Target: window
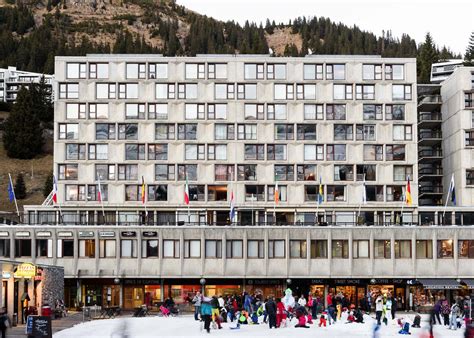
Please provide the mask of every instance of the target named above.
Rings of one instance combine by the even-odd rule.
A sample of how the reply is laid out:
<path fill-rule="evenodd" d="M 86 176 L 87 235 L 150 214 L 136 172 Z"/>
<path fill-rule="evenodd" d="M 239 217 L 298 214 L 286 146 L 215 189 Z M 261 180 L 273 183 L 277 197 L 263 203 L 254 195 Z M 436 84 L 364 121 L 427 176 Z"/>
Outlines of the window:
<path fill-rule="evenodd" d="M 334 140 L 353 140 L 353 125 L 349 124 L 335 124 L 334 127 Z"/>
<path fill-rule="evenodd" d="M 326 160 L 329 161 L 345 161 L 346 159 L 346 145 L 344 144 L 337 144 L 335 145 L 327 145 L 326 150 Z"/>
<path fill-rule="evenodd" d="M 205 258 L 222 258 L 222 241 L 220 240 L 205 240 Z"/>
<path fill-rule="evenodd" d="M 382 118 L 382 105 L 380 104 L 374 105 L 376 104 L 364 104 L 363 107 L 363 119 L 366 120 L 381 120 Z"/>
<path fill-rule="evenodd" d="M 235 99 L 235 85 L 233 84 L 229 84 L 217 83 L 214 85 L 215 93 L 215 99 L 218 100 Z"/>
<path fill-rule="evenodd" d="M 158 240 L 154 239 L 150 239 L 148 240 L 142 240 L 142 258 L 146 258 L 157 257 L 159 256 L 158 245 Z"/>
<path fill-rule="evenodd" d="M 470 130 L 465 132 L 465 143 L 466 147 L 469 147 L 474 146 L 474 131 L 473 131 Z"/>
<path fill-rule="evenodd" d="M 189 185 L 189 189 L 190 201 L 205 201 L 205 185 Z"/>
<path fill-rule="evenodd" d="M 267 147 L 267 160 L 286 160 L 287 158 L 287 145 L 285 144 L 268 144 Z"/>
<path fill-rule="evenodd" d="M 169 99 L 175 99 L 176 97 L 176 85 L 172 83 L 156 83 L 155 86 L 155 98 L 159 100 L 160 99 L 164 100 Z"/>
<path fill-rule="evenodd" d="M 133 104 L 127 103 L 125 106 L 125 119 L 145 119 L 145 104 Z"/>
<path fill-rule="evenodd" d="M 405 105 L 401 104 L 394 104 L 392 105 L 386 105 L 385 108 L 385 116 L 386 120 L 404 120 L 405 118 Z"/>
<path fill-rule="evenodd" d="M 404 198 L 403 186 L 387 186 L 386 189 L 386 194 L 387 202 L 397 201 L 402 202 L 403 202 Z"/>
<path fill-rule="evenodd" d="M 263 120 L 264 118 L 264 104 L 245 104 L 244 109 L 244 116 L 245 120 Z"/>
<path fill-rule="evenodd" d="M 353 181 L 354 179 L 354 166 L 352 165 L 334 165 L 334 181 Z"/>
<path fill-rule="evenodd" d="M 96 98 L 99 99 L 115 99 L 117 98 L 116 93 L 116 84 L 114 83 L 96 83 Z"/>
<path fill-rule="evenodd" d="M 225 144 L 208 144 L 208 160 L 226 160 L 227 158 L 227 145 Z"/>
<path fill-rule="evenodd" d="M 294 179 L 294 165 L 274 165 L 274 176 L 276 181 L 293 181 Z"/>
<path fill-rule="evenodd" d="M 137 249 L 136 240 L 128 239 L 121 239 L 120 244 L 121 242 L 121 257 L 124 258 L 133 258 L 137 257 Z"/>
<path fill-rule="evenodd" d="M 89 66 L 89 77 L 91 78 L 102 79 L 106 79 L 110 76 L 108 75 L 109 71 L 109 64 L 107 63 L 90 63 Z"/>
<path fill-rule="evenodd" d="M 129 79 L 145 79 L 146 77 L 146 64 L 144 63 L 127 63 L 126 66 L 126 78 Z"/>
<path fill-rule="evenodd" d="M 285 185 L 279 185 L 278 187 L 278 191 L 279 201 L 283 202 L 287 202 L 288 201 L 287 194 L 287 186 Z M 268 185 L 267 188 L 267 201 L 270 202 L 274 202 L 275 200 L 275 186 L 273 185 Z"/>
<path fill-rule="evenodd" d="M 59 99 L 78 99 L 79 97 L 79 84 L 77 83 L 60 83 L 59 86 Z"/>
<path fill-rule="evenodd" d="M 286 64 L 267 64 L 267 79 L 273 79 L 282 80 L 286 79 Z"/>
<path fill-rule="evenodd" d="M 294 93 L 294 85 L 292 84 L 274 84 L 274 99 L 277 100 L 292 100 L 295 98 Z"/>
<path fill-rule="evenodd" d="M 285 240 L 268 240 L 268 258 L 285 258 Z"/>
<path fill-rule="evenodd" d="M 215 124 L 214 129 L 215 127 L 214 139 L 217 140 L 234 140 L 235 138 L 235 128 L 234 124 Z"/>
<path fill-rule="evenodd" d="M 65 186 L 66 196 L 66 201 L 85 201 L 85 185 L 67 185 Z"/>
<path fill-rule="evenodd" d="M 306 185 L 304 186 L 305 196 L 305 201 L 313 202 L 317 202 L 318 201 L 319 193 L 319 186 L 313 185 Z"/>
<path fill-rule="evenodd" d="M 393 170 L 393 180 L 396 181 L 407 181 L 409 177 L 413 177 L 413 167 L 411 166 L 406 166 L 394 165 Z"/>
<path fill-rule="evenodd" d="M 148 190 L 147 199 L 150 201 L 167 201 L 168 199 L 168 186 L 165 184 L 161 184 L 159 185 L 148 185 Z"/>
<path fill-rule="evenodd" d="M 411 100 L 412 98 L 412 86 L 410 85 L 394 85 L 396 84 L 392 85 L 392 99 L 395 100 Z"/>
<path fill-rule="evenodd" d="M 148 73 L 149 79 L 167 79 L 168 77 L 168 64 L 165 63 L 151 64 L 152 63 L 148 64 Z"/>
<path fill-rule="evenodd" d="M 311 258 L 314 259 L 322 258 L 326 259 L 328 250 L 327 249 L 327 240 L 311 240 L 310 249 Z"/>
<path fill-rule="evenodd" d="M 57 256 L 58 258 L 69 257 L 73 257 L 74 255 L 74 240 L 72 239 L 58 239 L 57 242 Z"/>
<path fill-rule="evenodd" d="M 116 137 L 116 125 L 113 123 L 97 123 L 95 124 L 96 130 L 96 137 L 95 135 L 96 140 L 114 140 Z"/>
<path fill-rule="evenodd" d="M 393 125 L 393 140 L 396 141 L 405 141 L 412 140 L 412 126 L 410 125 Z"/>
<path fill-rule="evenodd" d="M 474 185 L 474 170 L 472 169 L 466 169 L 466 185 Z"/>
<path fill-rule="evenodd" d="M 59 139 L 64 139 L 73 140 L 78 139 L 78 124 L 59 124 Z"/>
<path fill-rule="evenodd" d="M 224 120 L 227 119 L 227 104 L 208 104 L 207 109 L 208 119 Z"/>
<path fill-rule="evenodd" d="M 15 257 L 31 257 L 31 239 L 15 239 Z"/>
<path fill-rule="evenodd" d="M 148 144 L 148 159 L 151 160 L 167 160 L 168 158 L 168 144 Z M 187 144 L 186 147 L 188 146 Z"/>
<path fill-rule="evenodd" d="M 119 83 L 118 88 L 118 98 L 121 99 L 137 99 L 138 97 L 138 84 L 136 83 Z"/>
<path fill-rule="evenodd" d="M 90 201 L 98 201 L 99 199 L 99 190 L 98 185 L 88 185 L 87 188 L 87 200 Z M 101 197 L 102 201 L 107 201 L 108 199 L 108 185 L 106 184 L 101 184 Z"/>
<path fill-rule="evenodd" d="M 209 63 L 208 66 L 208 78 L 211 79 L 226 79 L 227 77 L 227 64 L 215 64 Z"/>
<path fill-rule="evenodd" d="M 257 125 L 255 124 L 238 124 L 237 127 L 237 134 L 238 140 L 256 140 L 257 138 Z"/>
<path fill-rule="evenodd" d="M 232 259 L 239 258 L 243 258 L 243 241 L 241 240 L 226 240 L 226 258 L 234 258 Z"/>
<path fill-rule="evenodd" d="M 447 240 L 438 240 L 437 243 L 437 257 L 442 259 L 443 258 L 453 258 L 453 245 L 454 241 L 451 239 Z"/>
<path fill-rule="evenodd" d="M 205 158 L 205 145 L 203 144 L 186 144 L 185 147 L 185 160 L 204 160 Z"/>
<path fill-rule="evenodd" d="M 155 140 L 174 140 L 175 138 L 175 125 L 173 124 L 164 124 L 159 123 L 155 124 Z"/>
<path fill-rule="evenodd" d="M 324 146 L 322 145 L 311 145 L 305 144 L 304 147 L 304 159 L 305 161 L 312 160 L 323 160 L 324 158 Z"/>
<path fill-rule="evenodd" d="M 345 78 L 345 65 L 343 64 L 327 64 L 326 67 L 326 79 L 331 80 L 344 80 Z"/>
<path fill-rule="evenodd" d="M 316 140 L 316 124 L 298 124 L 297 127 L 297 139 L 300 140 Z"/>
<path fill-rule="evenodd" d="M 168 118 L 168 104 L 149 103 L 148 106 L 148 119 L 151 119 L 164 120 Z"/>
<path fill-rule="evenodd" d="M 244 67 L 244 79 L 248 80 L 263 79 L 264 79 L 264 64 L 245 64 Z"/>
<path fill-rule="evenodd" d="M 303 75 L 304 80 L 322 80 L 323 78 L 323 65 L 321 64 L 304 64 L 303 69 L 304 77 Z"/>
<path fill-rule="evenodd" d="M 86 159 L 86 145 L 84 144 L 66 144 L 66 160 L 82 160 Z"/>
<path fill-rule="evenodd" d="M 205 104 L 186 104 L 185 107 L 185 119 L 188 120 L 204 119 L 205 117 Z"/>
<path fill-rule="evenodd" d="M 376 181 L 376 165 L 356 165 L 356 180 L 359 181 Z"/>
<path fill-rule="evenodd" d="M 184 240 L 184 258 L 200 258 L 201 256 L 201 241 L 199 240 Z"/>
<path fill-rule="evenodd" d="M 69 79 L 85 79 L 87 75 L 87 72 L 86 63 L 67 63 L 66 68 L 66 78 Z"/>
<path fill-rule="evenodd" d="M 323 120 L 324 118 L 324 106 L 321 104 L 305 104 L 304 107 L 304 119 L 307 120 Z"/>
<path fill-rule="evenodd" d="M 264 144 L 245 144 L 244 147 L 244 159 L 247 160 L 264 160 Z"/>
<path fill-rule="evenodd" d="M 315 181 L 317 173 L 316 172 L 316 165 L 314 164 L 308 164 L 306 165 L 297 165 L 297 180 L 300 181 Z"/>
<path fill-rule="evenodd" d="M 383 159 L 383 146 L 381 145 L 364 145 L 364 161 L 382 161 Z"/>
<path fill-rule="evenodd" d="M 227 201 L 227 185 L 208 185 L 208 189 L 207 193 L 208 197 L 208 201 Z"/>
<path fill-rule="evenodd" d="M 376 139 L 376 126 L 374 125 L 369 125 L 365 124 L 367 125 L 356 125 L 356 140 L 371 141 L 375 141 Z"/>
<path fill-rule="evenodd" d="M 163 258 L 179 258 L 180 256 L 180 241 L 178 240 L 163 240 Z"/>
<path fill-rule="evenodd" d="M 0 257 L 4 257 L 9 258 L 10 256 L 10 239 L 0 239 Z"/>
<path fill-rule="evenodd" d="M 78 178 L 78 165 L 76 164 L 58 164 L 58 179 L 61 180 L 77 180 Z"/>
<path fill-rule="evenodd" d="M 363 72 L 362 76 L 363 80 L 381 80 L 382 78 L 382 65 L 380 64 L 374 65 L 368 64 L 364 64 L 363 67 Z"/>
<path fill-rule="evenodd" d="M 465 102 L 465 108 L 474 108 L 474 93 L 466 93 L 464 94 Z"/>
<path fill-rule="evenodd" d="M 419 259 L 432 259 L 433 257 L 432 242 L 432 240 L 417 240 L 416 243 L 416 258 Z"/>
<path fill-rule="evenodd" d="M 341 104 L 335 105 L 330 104 L 326 105 L 326 119 L 329 120 L 345 120 L 346 118 L 346 105 L 339 105 Z"/>
<path fill-rule="evenodd" d="M 375 86 L 373 85 L 363 85 L 357 84 L 356 87 L 356 99 L 359 100 L 374 100 L 375 98 Z"/>
<path fill-rule="evenodd" d="M 308 100 L 315 100 L 316 98 L 316 85 L 314 84 L 297 84 L 296 87 L 296 99 L 303 100 L 301 99 Z"/>
<path fill-rule="evenodd" d="M 95 164 L 95 179 L 96 181 L 101 180 L 115 180 L 115 164 Z"/>
<path fill-rule="evenodd" d="M 197 180 L 197 165 L 195 164 L 178 164 L 178 180 L 183 181 L 187 180 L 186 179 L 186 175 L 188 180 L 195 181 Z"/>
<path fill-rule="evenodd" d="M 326 190 L 327 201 L 330 202 L 337 201 L 335 202 L 341 201 L 345 201 L 345 186 L 343 185 L 327 185 Z"/>
<path fill-rule="evenodd" d="M 242 99 L 255 100 L 257 97 L 257 85 L 255 84 L 237 84 L 237 99 Z"/>
<path fill-rule="evenodd" d="M 405 145 L 386 145 L 386 160 L 389 161 L 404 161 L 405 159 Z"/>
<path fill-rule="evenodd" d="M 36 239 L 36 257 L 45 257 L 52 258 L 53 256 L 52 239 Z"/>
<path fill-rule="evenodd" d="M 198 95 L 198 88 L 197 84 L 184 84 L 180 83 L 179 85 L 178 83 L 178 99 L 197 99 Z"/>
<path fill-rule="evenodd" d="M 458 240 L 458 257 L 461 258 L 474 258 L 474 240 Z"/>
<path fill-rule="evenodd" d="M 79 242 L 79 257 L 86 258 L 95 258 L 95 240 L 93 239 L 80 239 Z"/>
<path fill-rule="evenodd" d="M 255 181 L 257 180 L 257 176 L 256 169 L 258 167 L 254 164 L 248 164 L 246 165 L 238 165 L 237 168 L 237 180 L 240 181 Z"/>
<path fill-rule="evenodd" d="M 263 185 L 245 185 L 245 201 L 253 202 L 258 201 L 265 201 L 265 186 Z"/>
<path fill-rule="evenodd" d="M 275 124 L 274 129 L 275 134 L 274 135 L 274 139 L 277 140 L 294 140 L 294 125 L 292 124 Z"/>
<path fill-rule="evenodd" d="M 306 258 L 307 256 L 307 244 L 306 240 L 290 240 L 289 245 L 290 243 L 290 250 L 289 248 L 290 254 L 290 258 Z"/>
<path fill-rule="evenodd" d="M 198 64 L 196 63 L 186 63 L 185 66 L 185 78 L 188 79 L 204 79 L 205 77 L 205 64 L 203 63 Z"/>
<path fill-rule="evenodd" d="M 116 240 L 110 240 L 112 239 L 105 240 L 101 239 L 99 242 L 99 257 L 102 258 L 115 258 L 116 256 Z"/>
<path fill-rule="evenodd" d="M 138 185 L 134 184 L 136 185 L 125 185 L 125 201 L 141 201 L 142 199 L 142 185 Z"/>
<path fill-rule="evenodd" d="M 389 240 L 375 240 L 374 243 L 374 258 L 379 258 L 390 259 L 391 257 L 391 241 Z"/>
<path fill-rule="evenodd" d="M 197 138 L 197 124 L 178 124 L 178 140 L 196 140 Z"/>
<path fill-rule="evenodd" d="M 286 104 L 267 104 L 267 119 L 272 120 L 286 120 L 287 118 L 287 109 Z"/>
<path fill-rule="evenodd" d="M 264 240 L 248 240 L 247 243 L 247 258 L 264 258 Z"/>
<path fill-rule="evenodd" d="M 332 258 L 340 258 L 345 259 L 349 258 L 349 241 L 347 240 L 332 240 Z"/>
<path fill-rule="evenodd" d="M 217 165 L 216 163 L 215 168 L 215 180 L 218 181 L 234 181 L 235 173 L 235 167 L 233 164 L 229 165 L 225 164 L 221 164 Z"/>
<path fill-rule="evenodd" d="M 385 79 L 388 80 L 403 80 L 404 78 L 404 65 L 391 65 L 387 64 L 386 66 L 385 64 Z"/>
<path fill-rule="evenodd" d="M 336 100 L 352 100 L 353 98 L 353 88 L 352 84 L 334 84 L 333 87 L 333 99 Z"/>
<path fill-rule="evenodd" d="M 411 244 L 411 240 L 395 240 L 395 246 L 394 244 L 395 250 L 395 258 L 398 259 L 408 259 L 412 257 L 412 255 L 411 250 L 412 252 Z"/>
<path fill-rule="evenodd" d="M 155 167 L 155 181 L 174 181 L 175 179 L 175 165 L 171 164 L 156 164 Z"/>
<path fill-rule="evenodd" d="M 146 145 L 144 144 L 134 144 L 129 143 L 125 144 L 125 160 L 145 160 L 145 149 Z"/>
<path fill-rule="evenodd" d="M 119 164 L 118 167 L 118 180 L 137 180 L 138 178 L 138 165 L 136 164 Z"/>
<path fill-rule="evenodd" d="M 85 119 L 86 115 L 86 104 L 84 103 L 67 103 L 66 106 L 66 119 Z"/>
<path fill-rule="evenodd" d="M 369 247 L 369 241 L 367 240 L 354 240 L 353 243 L 353 258 L 370 258 Z"/>
<path fill-rule="evenodd" d="M 89 119 L 108 119 L 109 113 L 109 107 L 107 103 L 90 103 L 89 106 Z"/>
<path fill-rule="evenodd" d="M 369 202 L 384 202 L 384 186 L 382 185 L 367 185 L 365 186 L 366 192 L 366 201 Z"/>
<path fill-rule="evenodd" d="M 121 140 L 137 140 L 138 138 L 138 124 L 134 123 L 129 123 L 125 124 L 118 124 L 118 139 Z"/>

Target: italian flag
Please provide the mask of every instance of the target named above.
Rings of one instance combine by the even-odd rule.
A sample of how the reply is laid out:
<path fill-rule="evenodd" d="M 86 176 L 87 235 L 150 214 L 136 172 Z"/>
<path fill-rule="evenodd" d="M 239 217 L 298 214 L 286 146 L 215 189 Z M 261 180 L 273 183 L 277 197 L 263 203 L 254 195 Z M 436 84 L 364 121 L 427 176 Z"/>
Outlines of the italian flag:
<path fill-rule="evenodd" d="M 186 205 L 189 205 L 190 200 L 189 197 L 189 191 L 188 178 L 186 174 L 186 179 L 184 195 L 184 201 Z"/>

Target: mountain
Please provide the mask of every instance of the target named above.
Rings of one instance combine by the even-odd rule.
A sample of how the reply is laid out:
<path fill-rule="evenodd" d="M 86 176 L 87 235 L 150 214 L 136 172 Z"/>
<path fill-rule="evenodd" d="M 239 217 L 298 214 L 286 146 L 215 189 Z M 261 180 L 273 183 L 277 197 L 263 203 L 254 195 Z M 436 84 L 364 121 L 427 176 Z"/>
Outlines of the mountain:
<path fill-rule="evenodd" d="M 87 53 L 161 53 L 165 55 L 192 55 L 204 53 L 218 53 L 267 54 L 270 47 L 276 56 L 299 56 L 307 54 L 309 50 L 314 54 L 379 54 L 383 56 L 406 57 L 416 57 L 420 46 L 408 35 L 404 34 L 400 39 L 392 37 L 390 31 L 379 37 L 356 26 L 350 27 L 323 17 L 298 18 L 286 24 L 267 21 L 265 26 L 247 22 L 242 26 L 232 21 L 224 22 L 196 13 L 179 5 L 173 0 L 0 0 L 0 66 L 14 65 L 21 69 L 49 73 L 54 73 L 54 55 L 83 55 Z M 448 49 L 444 49 L 446 58 L 455 56 Z"/>

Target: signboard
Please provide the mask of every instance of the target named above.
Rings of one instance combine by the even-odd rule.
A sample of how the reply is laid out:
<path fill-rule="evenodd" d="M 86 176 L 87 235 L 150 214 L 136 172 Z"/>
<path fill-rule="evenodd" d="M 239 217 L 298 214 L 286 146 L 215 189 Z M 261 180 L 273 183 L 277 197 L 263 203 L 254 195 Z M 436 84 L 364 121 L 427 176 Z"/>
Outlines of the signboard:
<path fill-rule="evenodd" d="M 23 263 L 16 267 L 17 268 L 14 274 L 15 279 L 16 278 L 33 278 L 36 274 L 36 266 L 30 263 Z"/>
<path fill-rule="evenodd" d="M 60 237 L 73 237 L 73 233 L 70 231 L 61 231 L 57 233 L 57 236 Z"/>
<path fill-rule="evenodd" d="M 9 235 L 10 234 L 6 231 L 0 231 L 0 237 L 8 237 Z"/>
<path fill-rule="evenodd" d="M 100 237 L 115 237 L 115 232 L 113 231 L 100 231 L 99 234 Z"/>
<path fill-rule="evenodd" d="M 30 232 L 28 231 L 19 231 L 15 233 L 15 236 L 18 237 L 28 237 L 30 236 Z"/>
<path fill-rule="evenodd" d="M 123 279 L 123 283 L 126 285 L 160 285 L 161 281 L 160 279 Z"/>
<path fill-rule="evenodd" d="M 337 285 L 356 285 L 361 284 L 361 281 L 358 279 L 337 279 L 333 282 Z"/>
<path fill-rule="evenodd" d="M 283 283 L 283 281 L 279 279 L 249 279 L 245 282 L 249 285 L 282 285 Z"/>
<path fill-rule="evenodd" d="M 94 232 L 92 231 L 79 231 L 79 237 L 94 237 Z"/>
<path fill-rule="evenodd" d="M 142 236 L 145 237 L 157 237 L 158 233 L 157 235 L 157 231 L 146 231 L 142 233 Z"/>
<path fill-rule="evenodd" d="M 41 338 L 52 338 L 51 316 L 30 316 L 27 318 L 26 333 L 28 337 Z"/>
<path fill-rule="evenodd" d="M 40 231 L 36 233 L 36 236 L 39 237 L 51 237 L 51 232 L 49 231 Z"/>
<path fill-rule="evenodd" d="M 11 272 L 7 271 L 3 271 L 2 273 L 2 277 L 3 279 L 7 279 L 11 278 Z"/>
<path fill-rule="evenodd" d="M 136 232 L 134 231 L 122 231 L 121 234 L 122 237 L 136 237 Z"/>

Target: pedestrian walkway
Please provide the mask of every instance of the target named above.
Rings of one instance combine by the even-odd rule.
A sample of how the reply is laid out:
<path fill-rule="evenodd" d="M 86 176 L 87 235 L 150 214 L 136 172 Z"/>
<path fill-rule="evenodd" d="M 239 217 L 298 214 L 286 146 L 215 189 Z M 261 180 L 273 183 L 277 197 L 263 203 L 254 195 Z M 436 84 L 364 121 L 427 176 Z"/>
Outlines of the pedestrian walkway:
<path fill-rule="evenodd" d="M 70 328 L 75 325 L 82 322 L 83 317 L 82 312 L 70 312 L 67 317 L 59 319 L 52 320 L 52 328 L 53 334 L 65 329 Z M 25 338 L 25 324 L 18 324 L 18 326 L 10 328 L 7 332 L 7 338 Z"/>

